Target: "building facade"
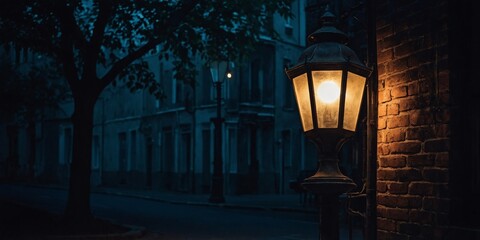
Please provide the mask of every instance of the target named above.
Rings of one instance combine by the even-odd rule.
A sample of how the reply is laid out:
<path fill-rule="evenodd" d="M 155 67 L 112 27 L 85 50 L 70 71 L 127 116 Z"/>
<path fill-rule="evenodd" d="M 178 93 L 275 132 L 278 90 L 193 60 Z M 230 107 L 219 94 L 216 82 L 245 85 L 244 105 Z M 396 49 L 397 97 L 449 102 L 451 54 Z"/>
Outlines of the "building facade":
<path fill-rule="evenodd" d="M 196 61 L 198 75 L 193 85 L 188 85 L 174 78 L 172 62 L 157 59 L 159 52 L 152 52 L 144 57 L 157 80 L 165 89 L 166 99 L 159 101 L 146 90 L 131 92 L 121 81 L 115 87 L 111 86 L 104 90 L 95 106 L 94 133 L 92 147 L 92 185 L 144 188 L 195 193 L 209 193 L 213 169 L 214 127 L 212 119 L 216 117 L 216 96 L 211 77 L 210 70 L 199 57 Z M 305 0 L 294 1 L 291 6 L 294 17 L 286 19 L 278 15 L 274 15 L 271 22 L 279 37 L 263 36 L 254 53 L 246 59 L 229 63 L 234 76 L 222 84 L 222 134 L 223 169 L 226 194 L 269 193 L 290 193 L 289 182 L 296 179 L 301 170 L 314 170 L 316 166 L 315 150 L 303 137 L 298 115 L 291 85 L 284 73 L 285 67 L 295 62 L 297 58 L 306 45 Z M 69 119 L 72 113 L 73 103 L 67 100 L 60 105 L 60 109 L 50 111 L 37 125 L 37 152 L 35 164 L 35 179 L 42 182 L 62 184 L 68 183 L 72 149 L 72 125 Z M 26 146 L 24 139 L 13 139 L 10 135 L 2 140 L 18 143 L 18 146 Z M 19 156 L 18 165 L 25 166 L 25 157 Z M 21 132 L 13 135 L 21 137 L 27 136 Z M 5 149 L 5 158 L 11 153 Z M 20 149 L 19 153 L 27 152 Z"/>
<path fill-rule="evenodd" d="M 107 89 L 102 95 L 96 106 L 93 154 L 95 160 L 98 155 L 98 182 L 108 186 L 145 187 L 153 189 L 197 193 L 209 193 L 213 168 L 214 130 L 212 119 L 216 117 L 216 97 L 209 68 L 198 58 L 197 63 L 198 76 L 194 85 L 187 85 L 175 79 L 171 63 L 165 61 L 159 62 L 155 54 L 145 57 L 158 80 L 166 89 L 167 98 L 159 102 L 146 91 L 130 93 L 127 88 L 117 87 Z M 272 16 L 272 24 L 281 37 L 276 40 L 264 35 L 254 54 L 242 62 L 230 62 L 230 68 L 233 73 L 232 79 L 226 80 L 222 86 L 222 116 L 225 120 L 222 125 L 222 153 L 225 190 L 226 194 L 263 193 L 282 193 L 290 190 L 287 183 L 296 177 L 301 169 L 314 168 L 316 160 L 304 154 L 306 146 L 294 143 L 302 141 L 302 133 L 299 126 L 291 122 L 298 122 L 298 116 L 291 86 L 284 73 L 284 67 L 295 60 L 305 45 L 305 15 L 302 1 L 296 1 L 291 6 L 296 18 L 286 19 L 279 16 Z"/>
<path fill-rule="evenodd" d="M 478 44 L 479 36 L 473 26 L 474 12 L 473 2 L 435 1 L 375 1 L 378 68 L 378 118 L 377 219 L 379 239 L 479 239 L 480 216 L 477 204 L 479 200 L 480 180 L 479 158 L 480 154 L 479 132 L 480 120 L 478 111 L 471 111 L 479 99 L 479 85 L 474 73 L 479 66 L 478 56 L 479 50 Z"/>

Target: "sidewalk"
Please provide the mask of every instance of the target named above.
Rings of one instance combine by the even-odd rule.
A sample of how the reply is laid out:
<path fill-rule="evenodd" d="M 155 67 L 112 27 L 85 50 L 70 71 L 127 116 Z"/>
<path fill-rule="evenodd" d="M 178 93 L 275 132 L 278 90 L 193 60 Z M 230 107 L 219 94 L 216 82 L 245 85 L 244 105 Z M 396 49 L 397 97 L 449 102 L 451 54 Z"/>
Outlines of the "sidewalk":
<path fill-rule="evenodd" d="M 122 188 L 92 187 L 92 193 L 98 193 L 132 197 L 175 204 L 182 204 L 202 206 L 244 209 L 271 211 L 285 211 L 296 212 L 315 213 L 319 210 L 311 203 L 302 203 L 301 199 L 299 194 L 272 194 L 238 195 L 225 195 L 225 203 L 209 203 L 209 194 L 193 194 L 173 192 L 162 192 L 155 190 L 143 190 Z"/>

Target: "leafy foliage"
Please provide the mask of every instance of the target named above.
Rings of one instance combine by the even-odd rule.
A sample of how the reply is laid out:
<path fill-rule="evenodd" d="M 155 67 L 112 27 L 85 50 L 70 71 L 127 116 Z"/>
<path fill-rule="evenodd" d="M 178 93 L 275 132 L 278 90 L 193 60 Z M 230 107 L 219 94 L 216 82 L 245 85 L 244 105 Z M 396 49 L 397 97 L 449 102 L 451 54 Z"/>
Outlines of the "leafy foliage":
<path fill-rule="evenodd" d="M 13 65 L 5 59 L 0 59 L 0 93 L 0 112 L 4 120 L 9 121 L 14 120 L 20 123 L 26 123 L 35 119 L 41 108 L 57 108 L 60 102 L 68 97 L 68 90 L 65 82 L 58 81 L 58 70 L 51 65 L 43 63 L 29 66 L 29 67 L 24 66 L 20 67 Z"/>
<path fill-rule="evenodd" d="M 97 93 L 119 76 L 126 76 L 127 68 L 134 71 L 128 74 L 129 86 L 135 89 L 144 87 L 157 96 L 162 96 L 161 86 L 156 86 L 151 75 L 143 72 L 150 70 L 144 67 L 144 62 L 137 60 L 158 46 L 161 51 L 158 57 L 173 61 L 177 79 L 189 82 L 193 81 L 195 74 L 194 56 L 199 54 L 204 61 L 219 60 L 233 60 L 249 53 L 262 34 L 275 35 L 272 27 L 271 16 L 277 12 L 284 16 L 290 16 L 290 0 L 186 0 L 182 1 L 134 0 L 103 1 L 85 0 L 73 1 L 45 0 L 41 1 L 27 0 L 5 2 L 1 10 L 0 29 L 5 33 L 0 40 L 4 42 L 12 42 L 51 55 L 64 65 L 66 76 L 73 89 L 82 78 L 90 78 L 99 83 L 94 83 Z M 106 70 L 103 75 L 97 77 L 96 65 L 102 65 Z"/>

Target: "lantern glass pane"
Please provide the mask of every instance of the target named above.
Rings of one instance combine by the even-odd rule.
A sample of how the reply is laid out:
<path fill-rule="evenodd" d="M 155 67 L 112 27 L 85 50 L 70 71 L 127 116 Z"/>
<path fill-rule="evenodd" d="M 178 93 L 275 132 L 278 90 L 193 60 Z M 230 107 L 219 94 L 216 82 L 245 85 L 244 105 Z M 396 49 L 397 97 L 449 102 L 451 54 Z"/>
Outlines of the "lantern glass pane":
<path fill-rule="evenodd" d="M 293 82 L 295 94 L 299 110 L 304 131 L 308 131 L 313 129 L 313 123 L 311 107 L 310 102 L 310 97 L 307 77 L 306 73 L 293 78 Z"/>
<path fill-rule="evenodd" d="M 222 83 L 224 80 L 225 75 L 226 77 L 227 66 L 228 68 L 228 63 L 225 61 L 215 61 L 211 63 L 210 64 L 210 71 L 213 83 Z"/>
<path fill-rule="evenodd" d="M 344 117 L 343 128 L 347 130 L 354 131 L 356 130 L 357 121 L 363 96 L 366 78 L 356 74 L 348 72 L 347 77 L 346 89 L 345 100 Z"/>
<path fill-rule="evenodd" d="M 318 128 L 337 128 L 338 126 L 339 105 L 342 74 L 342 70 L 335 70 L 333 71 L 312 71 L 312 75 L 313 83 L 315 94 L 315 99 L 317 116 Z"/>

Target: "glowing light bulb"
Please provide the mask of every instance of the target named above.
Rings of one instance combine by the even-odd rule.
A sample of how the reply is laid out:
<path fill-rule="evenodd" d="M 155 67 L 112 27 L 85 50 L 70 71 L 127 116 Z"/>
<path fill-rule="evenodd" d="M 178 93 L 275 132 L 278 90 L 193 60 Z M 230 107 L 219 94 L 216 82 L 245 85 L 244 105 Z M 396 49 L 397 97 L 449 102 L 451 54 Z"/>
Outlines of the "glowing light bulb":
<path fill-rule="evenodd" d="M 230 79 L 232 78 L 232 73 L 231 72 L 227 72 L 227 78 Z"/>
<path fill-rule="evenodd" d="M 340 94 L 340 89 L 337 84 L 332 81 L 326 81 L 322 83 L 321 83 L 316 92 L 317 92 L 317 97 L 319 97 L 321 101 L 328 104 L 334 102 L 339 98 Z"/>

